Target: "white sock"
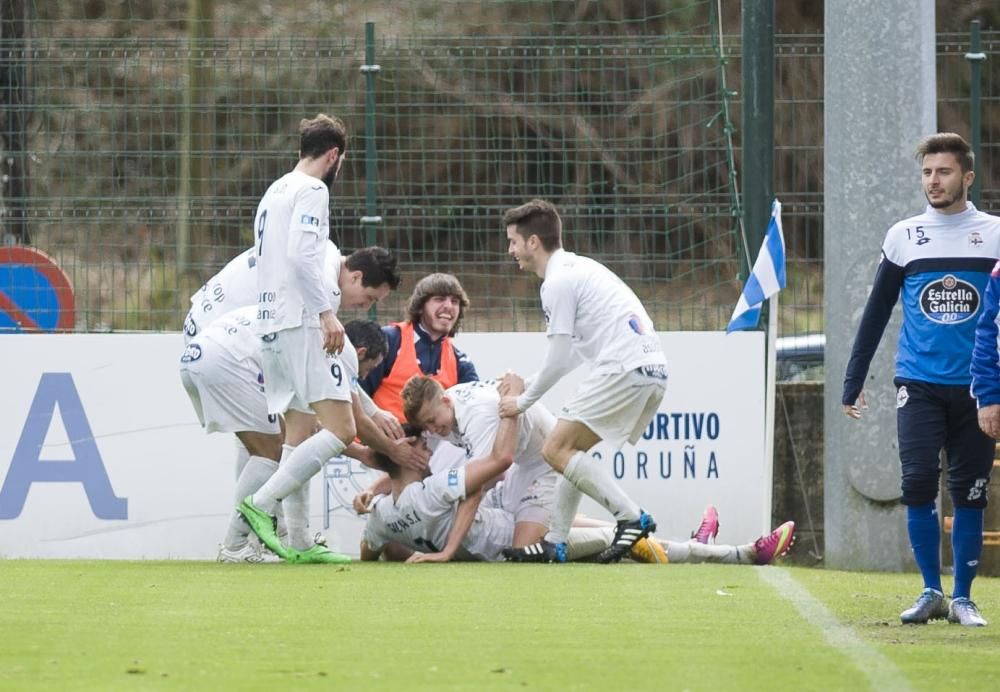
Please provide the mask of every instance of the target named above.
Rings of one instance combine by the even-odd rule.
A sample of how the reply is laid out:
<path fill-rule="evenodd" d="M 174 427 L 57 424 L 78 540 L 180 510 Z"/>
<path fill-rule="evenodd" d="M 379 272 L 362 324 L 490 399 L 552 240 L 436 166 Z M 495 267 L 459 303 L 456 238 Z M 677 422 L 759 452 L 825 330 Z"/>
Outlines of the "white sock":
<path fill-rule="evenodd" d="M 574 527 L 570 529 L 566 540 L 567 546 L 567 557 L 568 561 L 578 560 L 595 555 L 610 546 L 614 535 L 614 528 L 610 527 L 594 527 L 586 528 Z"/>
<path fill-rule="evenodd" d="M 592 498 L 607 509 L 618 521 L 638 519 L 641 511 L 638 505 L 626 495 L 602 463 L 590 457 L 584 452 L 578 452 L 571 458 L 562 475 L 575 485 L 578 490 Z"/>
<path fill-rule="evenodd" d="M 346 445 L 326 429 L 322 429 L 294 449 L 267 483 L 254 494 L 253 502 L 259 509 L 272 514 L 278 502 L 286 497 L 320 471 L 330 458 L 337 455 L 345 449 Z"/>
<path fill-rule="evenodd" d="M 557 480 L 554 495 L 554 499 L 549 530 L 544 539 L 554 544 L 566 542 L 574 518 L 582 496 L 579 490 L 569 481 L 561 475 Z"/>
<path fill-rule="evenodd" d="M 666 551 L 670 563 L 697 563 L 708 562 L 732 564 L 753 564 L 753 559 L 752 545 L 735 546 L 731 545 L 703 544 L 696 541 L 679 542 L 669 541 L 660 541 Z"/>
<path fill-rule="evenodd" d="M 250 458 L 250 453 L 240 440 L 237 436 L 236 441 L 235 478 L 238 480 Z M 240 498 L 241 501 L 244 498 Z"/>
<path fill-rule="evenodd" d="M 277 527 L 277 533 L 280 539 L 283 543 L 287 543 L 288 532 L 285 519 L 284 512 L 283 503 L 279 501 L 274 510 L 274 515 L 276 519 Z M 279 464 L 286 462 L 291 453 L 294 451 L 295 447 L 287 444 L 282 444 L 282 455 Z"/>
<path fill-rule="evenodd" d="M 280 505 L 283 509 L 288 536 L 288 543 L 297 550 L 305 550 L 312 546 L 313 542 L 309 534 L 309 525 L 308 521 L 310 480 L 307 481 L 295 489 L 281 501 Z"/>
<path fill-rule="evenodd" d="M 278 468 L 278 464 L 270 459 L 257 456 L 249 456 L 242 473 L 237 480 L 235 494 L 235 504 L 238 505 L 243 499 L 252 494 L 262 487 Z M 224 544 L 227 549 L 237 550 L 245 544 L 250 530 L 248 525 L 240 513 L 234 511 L 230 521 Z"/>

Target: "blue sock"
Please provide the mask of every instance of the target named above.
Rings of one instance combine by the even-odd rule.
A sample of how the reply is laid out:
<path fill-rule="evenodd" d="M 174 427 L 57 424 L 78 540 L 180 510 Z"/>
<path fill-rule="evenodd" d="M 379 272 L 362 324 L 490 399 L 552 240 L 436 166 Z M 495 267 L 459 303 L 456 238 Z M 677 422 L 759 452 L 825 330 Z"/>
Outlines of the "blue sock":
<path fill-rule="evenodd" d="M 958 507 L 955 511 L 952 534 L 952 544 L 954 560 L 954 585 L 953 598 L 970 598 L 972 583 L 976 575 L 982 548 L 984 513 L 982 509 Z"/>
<path fill-rule="evenodd" d="M 913 554 L 917 565 L 923 577 L 925 588 L 932 588 L 942 592 L 940 569 L 940 529 L 938 521 L 938 515 L 934 503 L 921 506 L 907 506 L 907 528 Z"/>

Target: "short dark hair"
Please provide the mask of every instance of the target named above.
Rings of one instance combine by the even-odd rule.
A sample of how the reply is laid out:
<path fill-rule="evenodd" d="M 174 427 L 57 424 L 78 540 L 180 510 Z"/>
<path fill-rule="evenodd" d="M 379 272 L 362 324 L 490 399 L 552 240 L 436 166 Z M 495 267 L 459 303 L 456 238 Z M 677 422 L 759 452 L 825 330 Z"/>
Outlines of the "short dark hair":
<path fill-rule="evenodd" d="M 400 465 L 383 452 L 374 451 L 374 466 L 379 470 L 387 474 L 392 479 L 399 478 L 401 471 Z"/>
<path fill-rule="evenodd" d="M 454 275 L 446 273 L 434 273 L 424 277 L 417 282 L 410 297 L 406 308 L 408 319 L 413 323 L 419 323 L 425 303 L 432 297 L 441 297 L 448 296 L 455 297 L 459 302 L 460 307 L 458 319 L 448 336 L 454 337 L 458 332 L 466 310 L 470 304 L 468 296 L 458 279 Z"/>
<path fill-rule="evenodd" d="M 387 283 L 392 290 L 397 290 L 401 280 L 396 256 L 387 249 L 377 246 L 370 246 L 355 251 L 346 258 L 346 268 L 351 271 L 360 271 L 362 275 L 362 287 L 375 288 Z"/>
<path fill-rule="evenodd" d="M 401 466 L 385 454 L 377 451 L 374 454 L 374 463 L 377 468 L 387 474 L 391 479 L 395 479 L 399 477 L 401 472 Z M 421 429 L 407 423 L 403 423 L 402 427 L 405 437 L 419 437 L 422 433 Z"/>
<path fill-rule="evenodd" d="M 522 205 L 509 209 L 504 213 L 503 220 L 504 228 L 514 225 L 518 234 L 526 240 L 533 235 L 537 236 L 544 250 L 551 252 L 561 247 L 561 219 L 555 206 L 550 202 L 540 199 L 534 199 Z"/>
<path fill-rule="evenodd" d="M 387 338 L 377 321 L 356 319 L 348 322 L 344 325 L 345 332 L 355 349 L 366 348 L 365 360 L 372 360 L 387 355 Z"/>
<path fill-rule="evenodd" d="M 310 119 L 302 119 L 299 124 L 299 131 L 300 137 L 299 152 L 301 157 L 313 159 L 323 155 L 334 148 L 338 148 L 341 155 L 346 153 L 348 138 L 346 125 L 339 118 L 321 113 Z"/>
<path fill-rule="evenodd" d="M 956 133 L 945 132 L 928 136 L 921 141 L 916 150 L 916 159 L 922 163 L 927 154 L 950 153 L 956 157 L 963 173 L 974 170 L 975 158 L 968 141 Z"/>

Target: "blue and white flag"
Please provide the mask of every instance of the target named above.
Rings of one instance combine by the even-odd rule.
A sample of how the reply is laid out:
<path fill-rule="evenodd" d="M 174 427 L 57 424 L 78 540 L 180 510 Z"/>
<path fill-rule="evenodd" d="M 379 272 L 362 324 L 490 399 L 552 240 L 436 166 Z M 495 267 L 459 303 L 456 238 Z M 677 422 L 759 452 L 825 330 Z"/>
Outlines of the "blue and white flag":
<path fill-rule="evenodd" d="M 727 333 L 734 331 L 752 329 L 758 326 L 762 303 L 786 286 L 785 249 L 781 218 L 781 203 L 775 199 L 772 204 L 771 217 L 762 247 L 736 306 L 730 322 L 726 329 Z"/>

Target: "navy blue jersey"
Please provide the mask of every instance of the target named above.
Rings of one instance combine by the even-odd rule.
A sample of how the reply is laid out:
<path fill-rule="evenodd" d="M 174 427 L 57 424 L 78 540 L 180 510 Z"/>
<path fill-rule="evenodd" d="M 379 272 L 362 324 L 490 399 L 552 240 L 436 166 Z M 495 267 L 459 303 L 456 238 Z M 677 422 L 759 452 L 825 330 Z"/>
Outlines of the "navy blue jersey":
<path fill-rule="evenodd" d="M 857 334 L 845 377 L 842 404 L 853 405 L 861 391 L 873 356 L 896 303 L 901 297 L 903 316 L 896 357 L 896 376 L 901 379 L 948 385 L 968 385 L 970 381 L 970 363 L 977 319 L 982 309 L 983 295 L 990 272 L 1000 256 L 1000 219 L 978 211 L 968 202 L 966 210 L 957 214 L 943 214 L 930 207 L 922 214 L 897 222 L 887 233 L 882 249 L 882 256 Z"/>
<path fill-rule="evenodd" d="M 401 333 L 399 328 L 392 325 L 386 325 L 381 328 L 387 337 L 388 347 L 386 356 L 378 366 L 372 369 L 367 377 L 358 383 L 372 397 L 383 380 L 388 376 L 394 366 L 401 343 Z M 413 324 L 417 339 L 415 346 L 416 357 L 424 374 L 431 375 L 436 374 L 440 368 L 442 339 L 433 340 L 418 322 Z M 464 352 L 455 347 L 452 340 L 452 345 L 457 363 L 458 384 L 479 380 L 478 374 L 473 363 Z"/>

